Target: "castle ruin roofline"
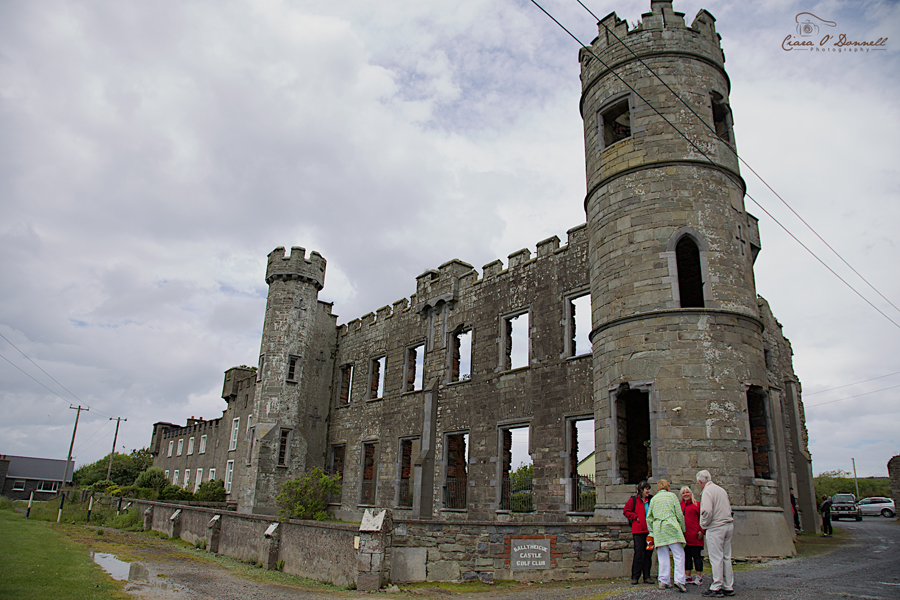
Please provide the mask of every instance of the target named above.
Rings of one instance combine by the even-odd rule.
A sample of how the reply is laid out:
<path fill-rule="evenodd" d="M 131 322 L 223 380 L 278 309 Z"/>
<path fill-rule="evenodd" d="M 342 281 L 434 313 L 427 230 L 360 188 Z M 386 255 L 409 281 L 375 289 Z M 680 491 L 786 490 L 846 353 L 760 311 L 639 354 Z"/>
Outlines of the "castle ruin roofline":
<path fill-rule="evenodd" d="M 273 281 L 281 279 L 286 280 L 296 279 L 313 285 L 319 292 L 324 286 L 324 280 L 326 265 L 326 260 L 316 251 L 311 252 L 309 258 L 305 257 L 305 249 L 297 246 L 292 247 L 289 257 L 285 255 L 285 249 L 282 245 L 274 249 L 268 256 L 268 260 L 266 276 L 266 283 L 271 285 Z"/>

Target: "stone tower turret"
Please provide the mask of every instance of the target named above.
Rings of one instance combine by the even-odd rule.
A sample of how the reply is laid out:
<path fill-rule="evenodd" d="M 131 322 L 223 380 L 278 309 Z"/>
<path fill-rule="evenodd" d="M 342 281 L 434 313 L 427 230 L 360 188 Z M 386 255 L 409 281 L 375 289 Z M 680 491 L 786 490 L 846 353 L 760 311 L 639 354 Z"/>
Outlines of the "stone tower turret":
<path fill-rule="evenodd" d="M 698 469 L 709 469 L 737 506 L 776 506 L 776 485 L 787 485 L 784 459 L 773 452 L 773 410 L 779 410 L 779 389 L 769 389 L 752 264 L 759 249 L 757 220 L 745 211 L 728 99 L 730 86 L 713 16 L 701 10 L 689 28 L 670 1 L 656 0 L 633 31 L 613 13 L 600 20 L 598 37 L 580 54 L 583 90 L 581 108 L 584 124 L 588 191 L 585 202 L 589 235 L 594 393 L 597 436 L 598 516 L 620 519 L 621 507 L 640 480 L 665 478 L 678 485 L 691 484 Z M 699 119 L 676 98 L 672 91 L 693 108 Z M 670 91 L 648 68 L 668 83 Z"/>
<path fill-rule="evenodd" d="M 327 421 L 336 337 L 335 320 L 330 304 L 319 302 L 317 297 L 324 284 L 326 261 L 317 251 L 306 257 L 304 248 L 292 247 L 289 257 L 282 246 L 268 254 L 266 278 L 269 289 L 258 367 L 253 421 L 248 423 L 246 455 L 235 458 L 244 462 L 237 491 L 240 509 L 247 512 L 272 513 L 276 511 L 274 501 L 284 481 L 297 477 L 309 468 L 325 466 Z"/>

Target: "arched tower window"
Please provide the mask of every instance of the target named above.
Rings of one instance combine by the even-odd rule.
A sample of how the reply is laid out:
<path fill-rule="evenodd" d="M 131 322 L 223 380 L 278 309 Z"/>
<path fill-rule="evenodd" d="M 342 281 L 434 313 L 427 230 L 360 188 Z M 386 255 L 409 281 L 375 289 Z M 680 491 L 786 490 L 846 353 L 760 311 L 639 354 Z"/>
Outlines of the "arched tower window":
<path fill-rule="evenodd" d="M 681 308 L 704 308 L 703 282 L 699 247 L 690 236 L 684 236 L 677 242 L 675 251 L 678 277 L 679 299 Z"/>

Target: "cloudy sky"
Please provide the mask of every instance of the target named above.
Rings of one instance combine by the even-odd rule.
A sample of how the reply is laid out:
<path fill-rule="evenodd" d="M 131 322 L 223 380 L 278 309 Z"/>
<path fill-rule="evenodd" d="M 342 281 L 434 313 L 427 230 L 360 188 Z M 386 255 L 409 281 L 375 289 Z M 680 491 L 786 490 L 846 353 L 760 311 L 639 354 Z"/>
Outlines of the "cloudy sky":
<path fill-rule="evenodd" d="M 459 0 L 453 3 L 395 1 L 101 2 L 5 0 L 0 8 L 0 335 L 0 453 L 64 458 L 76 413 L 68 404 L 92 406 L 81 418 L 74 450 L 79 465 L 109 453 L 115 424 L 109 416 L 127 417 L 119 433 L 119 451 L 148 446 L 153 421 L 220 416 L 222 372 L 233 365 L 256 363 L 266 295 L 265 255 L 277 246 L 301 245 L 329 260 L 323 300 L 333 301 L 341 324 L 414 292 L 416 275 L 455 257 L 479 267 L 583 223 L 584 178 L 578 44 L 526 0 Z M 882 315 L 833 275 L 748 198 L 748 210 L 760 218 L 763 250 L 756 264 L 758 292 L 769 300 L 793 345 L 796 370 L 803 384 L 815 471 L 850 469 L 854 457 L 860 475 L 886 475 L 886 460 L 900 452 L 900 310 L 898 175 L 900 151 L 900 9 L 895 1 L 675 1 L 689 23 L 702 7 L 714 13 L 727 59 L 737 142 L 741 155 L 834 249 L 889 300 L 883 299 L 836 257 L 745 167 L 750 195 L 886 316 Z M 821 31 L 861 42 L 889 38 L 881 49 L 864 52 L 785 51 L 781 45 L 805 10 L 836 25 L 815 21 Z M 574 0 L 548 0 L 543 5 L 587 44 L 596 34 L 596 21 Z M 613 11 L 635 25 L 649 0 L 590 1 L 586 4 L 600 17 Z"/>

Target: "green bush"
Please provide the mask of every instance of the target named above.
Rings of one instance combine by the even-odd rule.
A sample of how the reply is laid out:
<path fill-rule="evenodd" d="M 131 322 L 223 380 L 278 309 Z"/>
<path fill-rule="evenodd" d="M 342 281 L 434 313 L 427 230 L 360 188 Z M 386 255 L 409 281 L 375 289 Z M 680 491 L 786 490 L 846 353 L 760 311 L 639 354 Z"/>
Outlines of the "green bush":
<path fill-rule="evenodd" d="M 226 493 L 223 480 L 218 479 L 204 482 L 202 482 L 195 496 L 195 500 L 205 502 L 225 502 L 226 498 Z"/>
<path fill-rule="evenodd" d="M 92 492 L 97 493 L 106 493 L 109 488 L 117 487 L 117 485 L 114 481 L 110 480 L 100 480 L 95 482 L 89 486 Z"/>
<path fill-rule="evenodd" d="M 194 499 L 194 495 L 189 491 L 179 486 L 168 484 L 160 493 L 158 499 L 164 501 L 188 501 Z"/>
<path fill-rule="evenodd" d="M 339 493 L 341 488 L 341 480 L 339 475 L 328 476 L 319 467 L 307 471 L 302 477 L 285 482 L 281 488 L 281 493 L 276 497 L 276 502 L 280 509 L 279 513 L 290 518 L 313 520 L 327 520 L 329 516 L 326 510 L 328 495 Z"/>
<path fill-rule="evenodd" d="M 168 481 L 162 468 L 155 467 L 150 467 L 138 475 L 134 482 L 134 486 L 138 488 L 153 488 L 158 493 L 168 485 Z"/>
<path fill-rule="evenodd" d="M 4 496 L 0 496 L 0 511 L 5 509 L 12 510 L 14 507 L 14 501 L 9 498 Z"/>
<path fill-rule="evenodd" d="M 821 501 L 822 495 L 832 496 L 838 493 L 848 493 L 856 495 L 856 483 L 850 473 L 846 471 L 837 470 L 822 472 L 814 478 L 817 503 Z M 859 499 L 874 496 L 891 497 L 889 478 L 867 477 L 858 479 L 859 491 Z"/>
<path fill-rule="evenodd" d="M 108 469 L 110 473 L 109 478 L 114 483 L 120 486 L 132 486 L 140 473 L 146 470 L 152 465 L 153 457 L 148 448 L 134 450 L 129 454 L 114 453 L 110 470 L 110 458 L 109 454 L 93 463 L 82 466 L 75 470 L 73 476 L 75 485 L 81 487 L 90 487 L 97 482 L 106 479 Z"/>

